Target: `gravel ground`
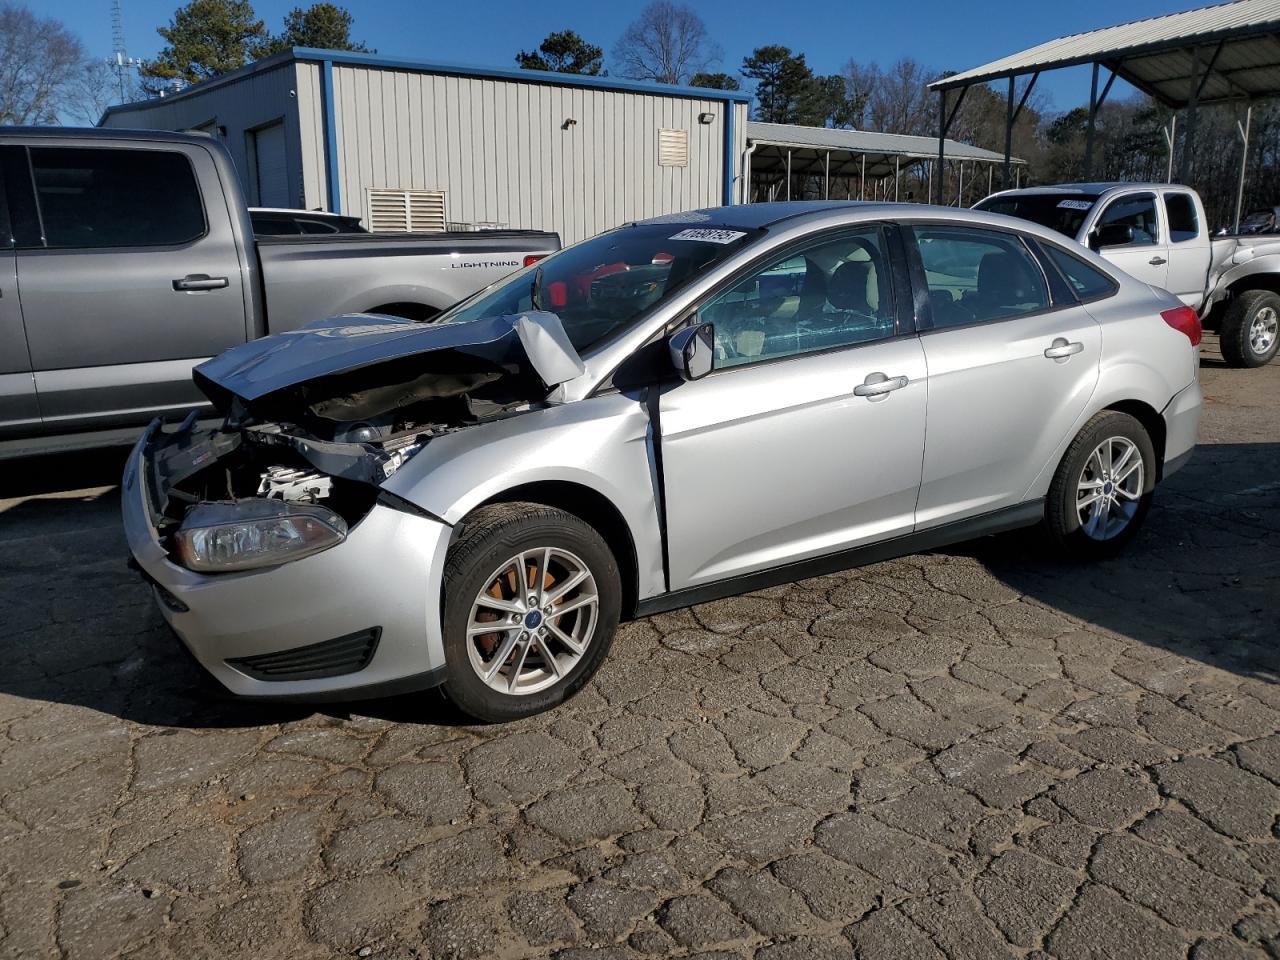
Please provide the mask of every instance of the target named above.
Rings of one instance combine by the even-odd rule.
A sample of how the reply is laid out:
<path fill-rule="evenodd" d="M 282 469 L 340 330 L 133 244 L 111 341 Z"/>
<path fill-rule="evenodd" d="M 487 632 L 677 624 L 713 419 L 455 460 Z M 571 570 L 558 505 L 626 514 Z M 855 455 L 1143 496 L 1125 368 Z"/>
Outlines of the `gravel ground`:
<path fill-rule="evenodd" d="M 467 727 L 434 695 L 324 711 L 237 703 L 218 697 L 177 649 L 140 582 L 125 569 L 115 489 L 119 452 L 4 464 L 0 485 L 0 954 L 11 957 L 473 957 L 1036 958 L 1185 957 L 1207 960 L 1280 955 L 1280 651 L 1280 363 L 1255 372 L 1225 369 L 1206 351 L 1203 444 L 1191 465 L 1162 488 L 1143 535 L 1122 558 L 1088 569 L 1055 563 L 1027 535 L 1006 536 L 755 593 L 625 625 L 599 678 L 573 702 L 547 716 L 498 728 Z"/>

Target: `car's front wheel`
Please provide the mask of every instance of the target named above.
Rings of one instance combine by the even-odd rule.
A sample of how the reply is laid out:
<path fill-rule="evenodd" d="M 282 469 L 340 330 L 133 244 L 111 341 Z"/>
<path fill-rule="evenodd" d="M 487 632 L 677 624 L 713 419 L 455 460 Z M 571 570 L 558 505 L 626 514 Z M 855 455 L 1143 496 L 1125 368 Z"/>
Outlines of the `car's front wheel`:
<path fill-rule="evenodd" d="M 1051 536 L 1069 555 L 1082 560 L 1099 559 L 1115 555 L 1136 535 L 1149 510 L 1156 478 L 1156 457 L 1150 436 L 1137 419 L 1123 412 L 1107 410 L 1092 417 L 1069 446 L 1053 478 L 1047 498 L 1045 522 Z"/>
<path fill-rule="evenodd" d="M 598 668 L 607 653 L 619 619 L 621 596 L 619 572 L 614 556 L 599 534 L 582 520 L 563 511 L 533 503 L 504 503 L 483 507 L 468 517 L 447 557 L 444 581 L 444 642 L 446 661 L 445 692 L 464 712 L 482 721 L 497 722 L 527 717 L 557 705 L 581 688 Z"/>
<path fill-rule="evenodd" d="M 1280 294 L 1265 290 L 1251 290 L 1242 293 L 1231 301 L 1224 314 L 1220 334 L 1220 346 L 1224 359 L 1233 367 L 1257 367 L 1265 364 L 1275 357 L 1280 347 Z"/>

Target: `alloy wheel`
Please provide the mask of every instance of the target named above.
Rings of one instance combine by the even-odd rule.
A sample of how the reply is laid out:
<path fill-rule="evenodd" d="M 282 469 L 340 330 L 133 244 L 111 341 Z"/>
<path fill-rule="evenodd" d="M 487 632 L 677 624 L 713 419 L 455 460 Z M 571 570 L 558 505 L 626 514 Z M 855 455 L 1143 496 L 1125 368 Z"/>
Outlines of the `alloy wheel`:
<path fill-rule="evenodd" d="M 1249 340 L 1250 346 L 1255 355 L 1263 356 L 1271 349 L 1280 333 L 1280 313 L 1272 306 L 1263 306 L 1256 311 L 1249 330 Z"/>
<path fill-rule="evenodd" d="M 1090 539 L 1108 540 L 1120 534 L 1129 524 L 1136 513 L 1144 490 L 1145 470 L 1141 452 L 1133 441 L 1123 436 L 1114 436 L 1101 442 L 1087 459 L 1077 485 L 1076 508 L 1081 528 Z"/>
<path fill-rule="evenodd" d="M 572 552 L 552 547 L 542 547 L 523 551 L 507 560 L 492 573 L 473 602 L 467 626 L 467 648 L 471 666 L 488 687 L 507 695 L 526 695 L 545 690 L 570 673 L 585 654 L 595 632 L 599 610 L 599 597 L 595 581 L 588 566 Z"/>

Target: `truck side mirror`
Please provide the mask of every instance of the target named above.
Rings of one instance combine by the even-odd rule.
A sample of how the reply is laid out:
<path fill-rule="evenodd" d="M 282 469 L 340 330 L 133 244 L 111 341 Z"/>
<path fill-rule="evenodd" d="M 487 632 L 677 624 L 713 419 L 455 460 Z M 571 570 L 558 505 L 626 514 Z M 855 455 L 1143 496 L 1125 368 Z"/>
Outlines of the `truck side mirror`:
<path fill-rule="evenodd" d="M 1090 248 L 1096 251 L 1102 248 L 1127 245 L 1133 242 L 1134 235 L 1132 225 L 1117 223 L 1108 223 L 1095 228 L 1090 235 Z"/>
<path fill-rule="evenodd" d="M 712 370 L 714 354 L 714 344 L 713 327 L 712 323 L 703 323 L 684 328 L 673 334 L 668 340 L 668 348 L 672 364 L 684 380 L 693 381 L 704 377 Z"/>

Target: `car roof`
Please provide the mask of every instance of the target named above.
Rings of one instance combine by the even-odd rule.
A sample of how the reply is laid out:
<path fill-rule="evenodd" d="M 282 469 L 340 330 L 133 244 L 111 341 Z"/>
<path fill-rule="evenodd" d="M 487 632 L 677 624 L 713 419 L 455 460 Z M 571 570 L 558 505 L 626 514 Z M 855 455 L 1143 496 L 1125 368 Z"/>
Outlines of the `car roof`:
<path fill-rule="evenodd" d="M 1024 196 L 1074 194 L 1099 196 L 1108 192 L 1121 189 L 1166 190 L 1173 189 L 1189 191 L 1189 187 L 1173 183 L 1139 182 L 1093 182 L 1046 185 L 999 191 L 992 196 Z"/>
<path fill-rule="evenodd" d="M 17 135 L 26 138 L 51 139 L 92 139 L 108 141 L 119 140 L 146 140 L 168 142 L 205 144 L 218 141 L 206 134 L 196 133 L 180 133 L 171 131 L 115 128 L 53 126 L 49 127 L 13 126 L 0 126 L 0 137 Z"/>

